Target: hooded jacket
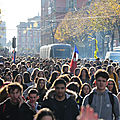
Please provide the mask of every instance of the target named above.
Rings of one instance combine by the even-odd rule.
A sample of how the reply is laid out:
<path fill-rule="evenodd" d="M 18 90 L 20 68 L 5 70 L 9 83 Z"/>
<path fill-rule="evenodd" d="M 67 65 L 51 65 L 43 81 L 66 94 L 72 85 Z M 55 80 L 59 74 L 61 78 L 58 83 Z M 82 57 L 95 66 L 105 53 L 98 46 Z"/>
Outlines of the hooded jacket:
<path fill-rule="evenodd" d="M 14 105 L 11 103 L 9 98 L 7 99 L 2 103 L 0 103 L 0 120 L 33 120 L 33 117 L 34 113 L 30 108 L 30 106 L 26 103 L 24 102 L 19 109 L 19 104 L 15 105 Z"/>
<path fill-rule="evenodd" d="M 59 103 L 55 98 L 51 99 L 53 98 L 49 98 L 44 101 L 42 105 L 42 108 L 46 107 L 52 110 L 54 115 L 55 115 L 56 119 L 56 120 L 76 120 L 76 118 L 79 113 L 79 111 L 76 103 L 72 97 L 66 93 L 66 99 L 62 101 L 59 101 L 62 103 L 63 102 L 62 106 L 63 104 L 63 111 L 60 111 L 60 106 L 58 105 Z M 62 119 L 61 118 L 60 114 L 58 113 L 62 112 Z"/>
<path fill-rule="evenodd" d="M 82 105 L 85 106 L 88 104 L 89 104 L 89 97 L 92 92 L 93 92 L 93 97 L 92 102 L 90 106 L 93 108 L 96 113 L 98 113 L 98 117 L 101 119 L 108 120 L 112 120 L 116 119 L 114 120 L 119 120 L 119 104 L 117 96 L 113 94 L 114 101 L 113 105 L 114 103 L 114 109 L 113 107 L 114 112 L 114 116 L 113 118 L 112 106 L 108 92 L 109 92 L 107 88 L 106 88 L 105 92 L 102 93 L 97 91 L 95 87 L 91 92 L 91 93 L 86 96 L 85 97 L 83 100 Z"/>

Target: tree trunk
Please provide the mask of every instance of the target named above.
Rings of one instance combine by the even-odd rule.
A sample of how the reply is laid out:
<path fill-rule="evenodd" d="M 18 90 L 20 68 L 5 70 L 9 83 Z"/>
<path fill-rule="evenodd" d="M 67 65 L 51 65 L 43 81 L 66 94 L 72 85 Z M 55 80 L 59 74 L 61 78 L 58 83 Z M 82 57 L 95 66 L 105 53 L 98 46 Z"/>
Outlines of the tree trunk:
<path fill-rule="evenodd" d="M 120 44 L 120 26 L 118 26 L 118 38 Z"/>

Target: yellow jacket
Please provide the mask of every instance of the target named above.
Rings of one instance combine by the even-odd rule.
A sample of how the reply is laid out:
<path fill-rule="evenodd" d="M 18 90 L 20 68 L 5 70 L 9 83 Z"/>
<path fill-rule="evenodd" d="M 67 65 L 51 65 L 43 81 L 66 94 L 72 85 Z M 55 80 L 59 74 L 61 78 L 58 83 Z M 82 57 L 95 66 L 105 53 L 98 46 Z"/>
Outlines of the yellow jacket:
<path fill-rule="evenodd" d="M 118 90 L 119 88 L 118 80 L 118 76 L 115 72 L 111 74 L 109 74 L 109 78 L 115 79 L 114 80 L 116 83 Z"/>

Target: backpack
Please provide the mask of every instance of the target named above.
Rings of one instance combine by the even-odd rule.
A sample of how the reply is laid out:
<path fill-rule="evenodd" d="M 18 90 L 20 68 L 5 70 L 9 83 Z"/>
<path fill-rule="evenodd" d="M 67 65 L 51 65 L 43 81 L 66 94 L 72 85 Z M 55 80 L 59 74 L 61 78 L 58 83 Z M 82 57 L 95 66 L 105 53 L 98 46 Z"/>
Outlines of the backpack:
<path fill-rule="evenodd" d="M 114 98 L 113 93 L 109 91 L 108 93 L 109 97 L 112 107 L 112 112 L 114 115 Z M 88 104 L 91 105 L 93 98 L 94 93 L 92 93 L 94 92 L 90 93 L 88 100 Z"/>

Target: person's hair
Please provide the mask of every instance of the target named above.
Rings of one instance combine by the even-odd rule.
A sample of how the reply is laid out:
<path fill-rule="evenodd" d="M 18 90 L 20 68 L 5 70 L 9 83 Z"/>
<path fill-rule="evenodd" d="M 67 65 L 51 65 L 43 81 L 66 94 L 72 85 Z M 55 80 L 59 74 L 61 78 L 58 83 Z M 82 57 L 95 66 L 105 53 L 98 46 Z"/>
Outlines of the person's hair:
<path fill-rule="evenodd" d="M 15 77 L 20 73 L 16 70 L 13 70 L 12 72 L 13 78 L 14 81 Z"/>
<path fill-rule="evenodd" d="M 119 66 L 116 70 L 117 75 L 120 76 L 119 71 L 120 71 L 120 67 Z"/>
<path fill-rule="evenodd" d="M 54 70 L 60 72 L 61 74 L 61 69 L 59 64 L 57 64 L 54 66 Z"/>
<path fill-rule="evenodd" d="M 31 82 L 31 78 L 29 72 L 24 72 L 23 76 L 24 82 L 25 83 L 27 83 Z"/>
<path fill-rule="evenodd" d="M 79 76 L 81 80 L 82 78 L 82 73 L 84 69 L 86 73 L 86 77 L 89 81 L 90 79 L 90 75 L 88 69 L 86 67 L 82 67 L 80 70 Z"/>
<path fill-rule="evenodd" d="M 51 120 L 55 120 L 55 118 L 52 112 L 49 108 L 43 108 L 39 110 L 37 114 L 36 114 L 34 118 L 36 119 L 34 120 L 40 120 L 45 116 L 49 116 L 53 119 Z"/>
<path fill-rule="evenodd" d="M 107 81 L 109 79 L 109 75 L 108 72 L 102 69 L 98 69 L 95 73 L 95 78 L 97 81 L 97 78 L 101 77 L 106 78 Z"/>
<path fill-rule="evenodd" d="M 23 89 L 23 88 L 19 83 L 15 82 L 14 83 L 10 83 L 7 88 L 7 91 L 10 95 L 10 92 L 16 90 L 14 89 L 18 89 L 22 95 Z"/>
<path fill-rule="evenodd" d="M 40 69 L 36 68 L 32 71 L 31 76 L 32 81 L 34 81 L 36 77 L 37 76 L 36 71 L 40 71 L 38 70 Z"/>
<path fill-rule="evenodd" d="M 85 97 L 85 93 L 83 91 L 84 87 L 87 86 L 89 87 L 89 93 L 90 93 L 92 89 L 90 85 L 88 83 L 84 83 L 82 86 L 80 93 L 81 96 L 84 97 Z"/>
<path fill-rule="evenodd" d="M 103 64 L 108 65 L 109 61 L 107 60 L 105 60 L 104 59 Z"/>
<path fill-rule="evenodd" d="M 77 82 L 79 85 L 79 92 L 82 86 L 82 82 L 78 76 L 74 76 L 72 77 L 71 78 L 71 82 Z"/>
<path fill-rule="evenodd" d="M 24 83 L 23 76 L 21 74 L 17 74 L 14 80 L 14 82 L 18 82 L 18 78 L 20 75 L 21 79 L 21 85 L 25 84 Z"/>
<path fill-rule="evenodd" d="M 70 81 L 72 82 L 76 82 L 81 86 L 82 86 L 82 82 L 80 78 L 77 76 L 72 76 Z"/>
<path fill-rule="evenodd" d="M 67 89 L 71 90 L 77 93 L 81 92 L 79 90 L 79 84 L 76 82 L 69 82 L 71 83 L 67 84 Z"/>
<path fill-rule="evenodd" d="M 0 90 L 0 103 L 1 103 L 7 99 L 8 98 L 7 85 L 3 86 Z"/>
<path fill-rule="evenodd" d="M 49 78 L 50 74 L 49 70 L 45 70 L 44 73 L 44 77 L 47 77 L 46 74 L 48 74 L 48 79 Z"/>
<path fill-rule="evenodd" d="M 28 92 L 28 96 L 30 96 L 30 94 L 34 94 L 38 95 L 38 90 L 34 89 L 30 89 Z"/>
<path fill-rule="evenodd" d="M 66 83 L 69 83 L 70 82 L 70 78 L 69 74 L 65 74 L 58 76 L 60 77 L 66 81 Z"/>
<path fill-rule="evenodd" d="M 5 64 L 6 66 L 6 64 L 10 65 L 10 62 L 9 61 L 5 61 L 4 65 Z"/>
<path fill-rule="evenodd" d="M 59 73 L 58 71 L 53 71 L 48 81 L 49 82 L 52 84 L 57 78 Z"/>
<path fill-rule="evenodd" d="M 85 63 L 84 67 L 85 66 L 88 70 L 91 66 L 90 63 Z"/>
<path fill-rule="evenodd" d="M 113 62 L 110 64 L 114 67 L 118 66 L 117 65 L 117 63 Z"/>
<path fill-rule="evenodd" d="M 37 89 L 41 88 L 39 86 L 41 81 L 47 82 L 46 81 L 46 79 L 41 77 L 42 78 L 38 78 L 37 85 Z M 46 89 L 46 84 L 44 84 L 44 88 L 42 89 Z"/>
<path fill-rule="evenodd" d="M 16 69 L 16 64 L 14 62 L 11 66 L 12 71 L 15 66 Z"/>
<path fill-rule="evenodd" d="M 10 70 L 11 73 L 10 68 L 5 68 L 4 73 L 5 76 Z"/>
<path fill-rule="evenodd" d="M 113 65 L 111 65 L 107 66 L 107 69 L 106 69 L 108 73 L 110 73 L 110 69 L 115 67 L 111 66 Z"/>
<path fill-rule="evenodd" d="M 54 81 L 53 86 L 55 87 L 59 84 L 64 84 L 65 88 L 66 86 L 66 81 L 62 78 L 60 77 L 58 78 Z"/>
<path fill-rule="evenodd" d="M 108 81 L 109 82 L 110 80 L 113 84 L 113 86 L 112 93 L 116 95 L 118 94 L 118 91 L 116 83 L 114 80 L 114 79 L 109 78 Z M 109 84 L 109 83 L 108 82 L 108 84 Z M 108 85 L 107 86 L 108 88 Z"/>
<path fill-rule="evenodd" d="M 55 63 L 54 58 L 53 60 L 52 58 L 48 61 L 54 64 Z"/>
<path fill-rule="evenodd" d="M 25 61 L 21 61 L 21 65 L 25 65 Z"/>
<path fill-rule="evenodd" d="M 77 75 L 76 75 L 78 70 L 80 74 L 80 72 L 80 68 L 76 68 L 74 71 L 74 75 L 76 76 L 80 75 L 79 74 Z"/>
<path fill-rule="evenodd" d="M 46 77 L 45 76 L 44 70 L 42 70 L 40 69 L 37 76 L 40 77 L 41 77 L 40 75 L 41 72 L 43 76 L 42 77 Z"/>
<path fill-rule="evenodd" d="M 52 89 L 48 89 L 43 99 L 43 101 L 47 99 L 53 99 L 55 96 L 56 95 L 55 88 L 50 88 Z"/>
<path fill-rule="evenodd" d="M 89 72 L 91 76 L 91 70 L 93 69 L 95 73 L 96 69 L 96 68 L 92 66 L 92 67 L 89 68 Z"/>
<path fill-rule="evenodd" d="M 66 64 L 65 64 L 63 65 L 62 66 L 62 72 L 64 73 L 66 71 L 64 71 L 67 66 L 68 70 L 69 72 L 69 68 L 70 66 Z"/>
<path fill-rule="evenodd" d="M 0 78 L 0 86 L 1 88 L 4 84 L 4 79 Z"/>

